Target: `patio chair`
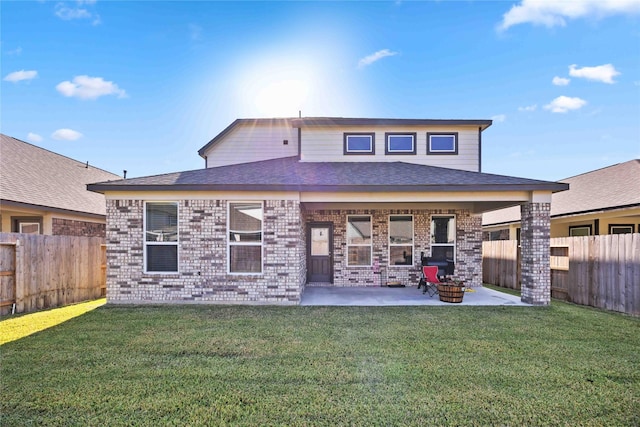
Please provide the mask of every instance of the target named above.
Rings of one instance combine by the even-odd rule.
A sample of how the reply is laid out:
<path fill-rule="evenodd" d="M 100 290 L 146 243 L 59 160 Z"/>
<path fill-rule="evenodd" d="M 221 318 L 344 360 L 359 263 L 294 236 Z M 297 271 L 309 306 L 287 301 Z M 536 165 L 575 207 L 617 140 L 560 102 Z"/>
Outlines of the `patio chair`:
<path fill-rule="evenodd" d="M 428 293 L 431 297 L 438 293 L 438 284 L 442 283 L 438 277 L 438 266 L 422 266 L 422 275 L 418 285 L 418 289 L 424 286 L 423 294 Z"/>
<path fill-rule="evenodd" d="M 455 266 L 454 262 L 452 260 L 430 257 L 422 257 L 421 261 L 423 266 L 437 266 L 438 268 L 437 275 L 440 281 L 446 281 L 448 276 L 452 276 L 454 272 Z"/>

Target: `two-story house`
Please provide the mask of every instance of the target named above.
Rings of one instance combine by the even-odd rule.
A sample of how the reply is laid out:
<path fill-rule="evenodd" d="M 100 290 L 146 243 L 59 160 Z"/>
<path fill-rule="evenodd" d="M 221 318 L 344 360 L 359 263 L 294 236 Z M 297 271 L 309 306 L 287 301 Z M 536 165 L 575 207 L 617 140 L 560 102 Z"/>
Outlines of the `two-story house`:
<path fill-rule="evenodd" d="M 470 286 L 482 285 L 482 212 L 521 204 L 523 223 L 523 301 L 535 304 L 549 304 L 549 212 L 552 193 L 568 189 L 566 184 L 481 173 L 482 132 L 491 125 L 491 120 L 454 120 L 343 118 L 294 118 L 290 119 L 238 119 L 198 151 L 205 161 L 205 169 L 93 184 L 88 189 L 105 194 L 107 202 L 108 285 L 107 296 L 109 303 L 178 302 L 297 304 L 307 284 L 342 286 L 378 286 L 390 279 L 416 285 L 422 255 L 452 260 L 455 264 L 455 276 Z"/>

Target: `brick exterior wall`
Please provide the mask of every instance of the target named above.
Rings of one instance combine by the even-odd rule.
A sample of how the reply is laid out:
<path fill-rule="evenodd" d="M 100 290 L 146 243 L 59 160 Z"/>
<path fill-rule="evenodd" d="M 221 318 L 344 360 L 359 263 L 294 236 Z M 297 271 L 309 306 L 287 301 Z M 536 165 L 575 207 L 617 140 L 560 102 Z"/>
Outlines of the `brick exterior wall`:
<path fill-rule="evenodd" d="M 192 303 L 298 304 L 304 285 L 305 254 L 299 201 L 265 201 L 263 217 L 263 273 L 259 275 L 227 274 L 227 200 L 191 200 L 179 201 L 178 212 L 179 242 L 178 246 L 179 274 L 144 274 L 143 220 L 144 204 L 143 200 L 107 200 L 107 298 L 110 303 L 134 303 L 157 302 Z"/>
<path fill-rule="evenodd" d="M 107 200 L 107 296 L 109 303 L 154 303 L 158 302 L 193 303 L 298 304 L 306 283 L 306 224 L 310 222 L 332 222 L 334 227 L 334 286 L 380 286 L 387 281 L 398 280 L 407 285 L 417 285 L 419 276 L 421 251 L 430 256 L 429 240 L 431 215 L 454 214 L 456 218 L 456 254 L 455 277 L 464 281 L 469 286 L 480 286 L 482 282 L 482 242 L 481 217 L 464 210 L 302 210 L 298 201 L 265 201 L 263 219 L 263 272 L 259 275 L 227 274 L 227 225 L 228 203 L 224 200 L 183 200 L 178 203 L 178 274 L 144 274 L 144 253 L 143 230 L 144 200 Z M 376 272 L 373 267 L 348 267 L 346 256 L 346 235 L 347 215 L 371 215 L 373 230 L 373 256 L 379 266 Z M 414 251 L 413 266 L 389 266 L 388 219 L 390 214 L 414 215 Z"/>
<path fill-rule="evenodd" d="M 526 303 L 537 305 L 549 305 L 551 296 L 550 261 L 550 203 L 526 203 L 521 206 L 521 300 Z"/>
<path fill-rule="evenodd" d="M 88 237 L 105 237 L 106 225 L 101 223 L 56 218 L 52 218 L 52 234 L 55 235 L 83 236 Z"/>
<path fill-rule="evenodd" d="M 333 254 L 334 286 L 382 286 L 388 281 L 400 281 L 406 285 L 416 285 L 419 279 L 420 267 L 420 253 L 424 252 L 425 256 L 430 256 L 430 228 L 432 215 L 456 215 L 456 260 L 454 278 L 465 281 L 466 286 L 482 286 L 482 240 L 481 219 L 480 215 L 472 215 L 468 210 L 448 210 L 444 209 L 418 210 L 407 209 L 399 210 L 377 210 L 311 210 L 303 213 L 305 222 L 331 222 L 334 226 L 334 243 Z M 378 271 L 373 267 L 348 266 L 346 234 L 347 215 L 372 215 L 373 261 L 377 261 Z M 388 221 L 389 215 L 413 215 L 414 227 L 414 247 L 413 266 L 403 266 L 389 265 Z"/>

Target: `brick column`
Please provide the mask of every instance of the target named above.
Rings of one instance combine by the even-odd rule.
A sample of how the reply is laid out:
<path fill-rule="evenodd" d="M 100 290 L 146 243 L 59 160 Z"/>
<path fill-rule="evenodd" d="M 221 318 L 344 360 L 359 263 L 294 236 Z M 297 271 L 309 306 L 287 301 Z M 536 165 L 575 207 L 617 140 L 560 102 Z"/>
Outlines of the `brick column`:
<path fill-rule="evenodd" d="M 549 305 L 551 296 L 550 285 L 550 203 L 526 203 L 521 206 L 521 300 L 526 303 L 537 305 Z"/>

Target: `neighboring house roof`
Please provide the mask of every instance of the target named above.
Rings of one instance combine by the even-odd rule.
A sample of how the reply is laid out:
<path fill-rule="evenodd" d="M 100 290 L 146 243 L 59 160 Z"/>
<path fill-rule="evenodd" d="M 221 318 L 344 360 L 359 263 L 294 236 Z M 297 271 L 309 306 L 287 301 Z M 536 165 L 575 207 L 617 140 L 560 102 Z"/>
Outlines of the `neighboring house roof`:
<path fill-rule="evenodd" d="M 492 124 L 492 120 L 437 119 L 400 119 L 378 118 L 352 118 L 330 117 L 306 117 L 304 118 L 274 118 L 252 119 L 237 119 L 199 150 L 198 154 L 203 157 L 206 151 L 221 140 L 238 126 L 288 126 L 298 128 L 308 126 L 459 126 L 463 125 L 478 126 L 483 130 L 487 128 Z"/>
<path fill-rule="evenodd" d="M 16 205 L 35 208 L 44 208 L 102 216 L 106 214 L 105 201 L 102 195 L 87 191 L 86 184 L 91 182 L 121 179 L 119 176 L 22 141 L 0 133 L 0 200 L 3 205 Z"/>
<path fill-rule="evenodd" d="M 566 184 L 452 169 L 400 162 L 299 162 L 296 156 L 270 160 L 152 176 L 92 184 L 88 186 L 89 190 L 100 192 L 111 191 L 152 191 L 179 190 L 196 191 L 201 190 L 266 191 L 386 192 L 411 191 L 427 192 L 438 191 L 562 191 L 568 189 Z"/>
<path fill-rule="evenodd" d="M 554 194 L 552 198 L 551 213 L 552 218 L 640 206 L 640 158 L 560 180 L 570 186 L 569 191 Z M 483 226 L 502 224 L 520 221 L 520 210 L 518 206 L 485 213 L 483 217 Z"/>

